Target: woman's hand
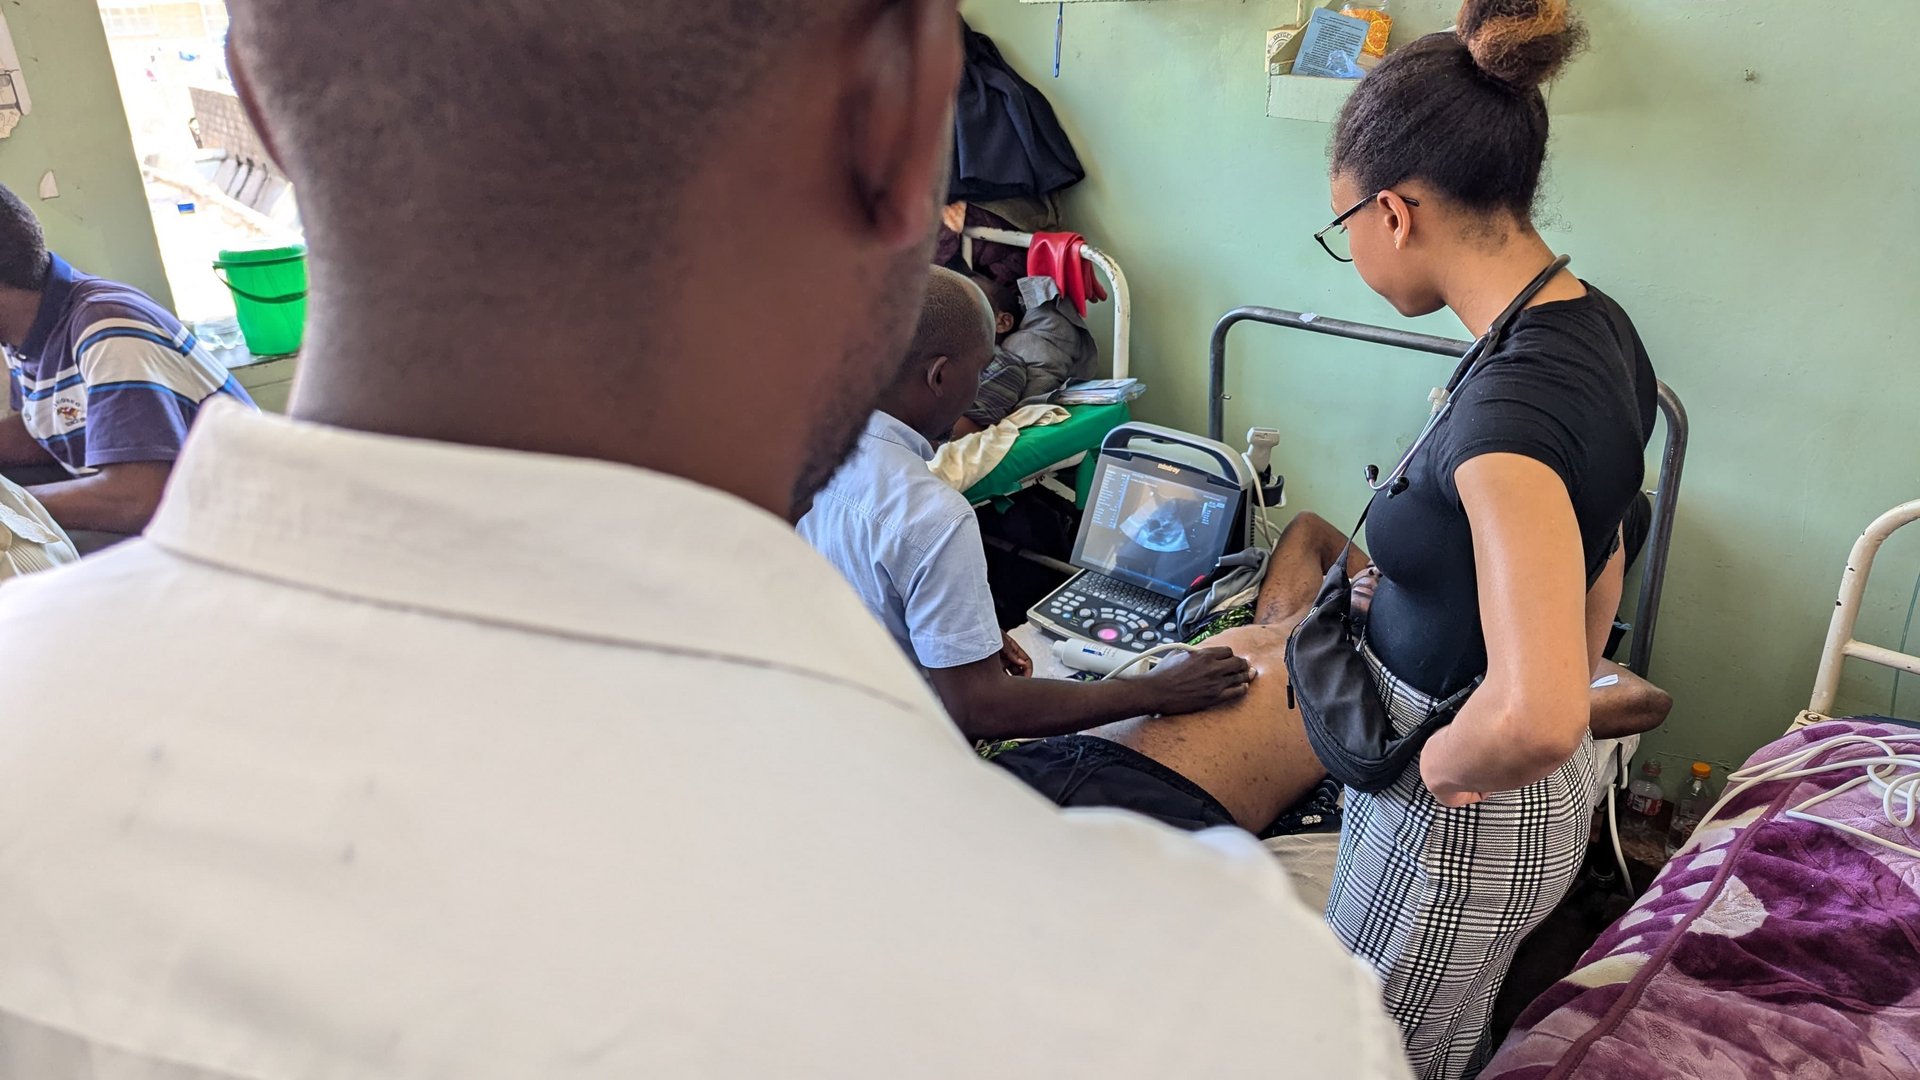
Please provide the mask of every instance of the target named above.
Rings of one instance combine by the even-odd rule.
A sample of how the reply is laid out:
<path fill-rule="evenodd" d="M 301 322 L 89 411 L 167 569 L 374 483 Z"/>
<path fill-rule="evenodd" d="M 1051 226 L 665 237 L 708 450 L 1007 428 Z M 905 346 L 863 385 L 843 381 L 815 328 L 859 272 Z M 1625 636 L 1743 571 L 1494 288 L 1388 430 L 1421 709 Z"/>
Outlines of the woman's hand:
<path fill-rule="evenodd" d="M 1419 759 L 1423 782 L 1441 805 L 1451 808 L 1462 808 L 1485 801 L 1486 793 L 1470 790 L 1447 778 L 1457 774 L 1460 763 L 1451 748 L 1455 744 L 1445 736 L 1453 729 L 1443 728 L 1430 738 Z"/>
<path fill-rule="evenodd" d="M 1381 576 L 1378 566 L 1369 566 L 1351 580 L 1349 607 L 1354 615 L 1365 616 L 1370 610 Z"/>

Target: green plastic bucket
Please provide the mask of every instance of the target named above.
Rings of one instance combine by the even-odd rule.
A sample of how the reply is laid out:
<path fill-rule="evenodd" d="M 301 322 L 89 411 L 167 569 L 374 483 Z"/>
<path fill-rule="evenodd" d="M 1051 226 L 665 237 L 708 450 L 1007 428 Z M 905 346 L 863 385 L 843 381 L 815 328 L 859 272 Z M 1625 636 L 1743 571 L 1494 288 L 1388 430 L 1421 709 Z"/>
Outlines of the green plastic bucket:
<path fill-rule="evenodd" d="M 298 353 L 304 338 L 308 283 L 305 244 L 279 247 L 222 251 L 213 266 L 233 295 L 238 323 L 251 353 L 264 357 Z"/>

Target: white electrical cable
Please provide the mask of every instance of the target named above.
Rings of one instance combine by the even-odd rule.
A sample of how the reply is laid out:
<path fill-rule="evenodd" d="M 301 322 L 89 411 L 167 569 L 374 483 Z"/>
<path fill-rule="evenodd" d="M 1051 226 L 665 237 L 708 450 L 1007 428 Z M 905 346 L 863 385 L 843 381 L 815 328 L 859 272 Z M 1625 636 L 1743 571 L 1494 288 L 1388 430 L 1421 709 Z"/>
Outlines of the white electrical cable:
<path fill-rule="evenodd" d="M 1617 795 L 1629 773 L 1629 765 L 1623 744 L 1616 743 L 1608 749 L 1613 772 L 1607 786 L 1607 817 L 1612 848 L 1626 889 L 1631 895 L 1633 888 L 1631 872 L 1623 850 L 1620 834 L 1617 809 Z"/>
<path fill-rule="evenodd" d="M 1633 895 L 1634 887 L 1630 870 L 1621 843 L 1617 812 L 1617 785 L 1610 782 L 1608 786 L 1607 807 L 1609 830 L 1613 852 L 1622 875 L 1623 884 L 1629 895 Z"/>
<path fill-rule="evenodd" d="M 1855 733 L 1824 739 L 1782 759 L 1732 773 L 1714 813 L 1736 796 L 1759 784 L 1781 780 L 1793 780 L 1848 770 L 1863 770 L 1862 775 L 1829 791 L 1823 792 L 1784 811 L 1781 816 L 1805 822 L 1823 825 L 1919 859 L 1920 851 L 1847 824 L 1811 813 L 1812 808 L 1862 785 L 1870 785 L 1881 794 L 1883 815 L 1889 824 L 1902 829 L 1911 828 L 1920 816 L 1920 735 L 1871 736 Z M 1883 755 L 1815 765 L 1807 763 L 1837 748 L 1853 745 L 1872 746 Z M 1913 747 L 1904 752 L 1895 745 Z"/>
<path fill-rule="evenodd" d="M 1271 549 L 1277 545 L 1277 537 L 1274 532 L 1274 528 L 1267 516 L 1268 510 L 1264 495 L 1264 485 L 1259 472 L 1255 470 L 1248 453 L 1242 451 L 1240 455 L 1250 474 L 1253 478 L 1253 484 L 1256 508 L 1255 542 Z"/>

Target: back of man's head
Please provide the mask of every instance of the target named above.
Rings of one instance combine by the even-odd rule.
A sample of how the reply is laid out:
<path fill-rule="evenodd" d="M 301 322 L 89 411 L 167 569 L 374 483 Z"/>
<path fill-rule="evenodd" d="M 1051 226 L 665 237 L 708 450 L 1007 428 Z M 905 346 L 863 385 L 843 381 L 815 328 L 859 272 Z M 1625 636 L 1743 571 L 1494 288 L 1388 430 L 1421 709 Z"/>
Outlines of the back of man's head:
<path fill-rule="evenodd" d="M 931 270 L 915 330 L 896 379 L 882 401 L 882 408 L 935 442 L 949 432 L 975 399 L 982 373 L 994 352 L 994 312 L 978 284 L 951 270 L 936 267 Z"/>
<path fill-rule="evenodd" d="M 711 0 L 692 4 L 647 0 L 496 0 L 451 11 L 444 5 L 413 0 L 235 0 L 234 37 L 246 87 L 264 114 L 277 159 L 298 184 L 303 211 L 319 219 L 332 242 L 364 238 L 402 261 L 412 256 L 396 241 L 447 228 L 465 249 L 499 254 L 488 273 L 508 277 L 526 265 L 569 256 L 591 263 L 599 242 L 636 241 L 625 260 L 672 259 L 658 245 L 686 186 L 731 133 L 755 119 L 736 110 L 778 47 L 839 2 L 794 4 L 780 0 Z M 566 250 L 562 234 L 590 248 Z"/>
<path fill-rule="evenodd" d="M 233 0 L 234 77 L 299 195 L 313 253 L 313 326 L 295 413 L 344 426 L 636 462 L 726 488 L 775 508 L 764 476 L 720 473 L 727 420 L 768 440 L 762 455 L 805 464 L 795 489 L 823 480 L 891 371 L 908 327 L 893 311 L 912 308 L 925 255 L 951 137 L 948 120 L 959 57 L 956 0 L 504 0 L 452 9 L 431 0 Z"/>
<path fill-rule="evenodd" d="M 40 222 L 29 207 L 9 188 L 0 184 L 0 287 L 36 293 L 45 287 L 50 267 L 50 260 Z"/>
<path fill-rule="evenodd" d="M 907 355 L 905 379 L 919 379 L 929 364 L 940 357 L 971 362 L 992 350 L 994 313 L 987 297 L 976 283 L 951 270 L 933 266 L 928 279 L 927 292 Z"/>

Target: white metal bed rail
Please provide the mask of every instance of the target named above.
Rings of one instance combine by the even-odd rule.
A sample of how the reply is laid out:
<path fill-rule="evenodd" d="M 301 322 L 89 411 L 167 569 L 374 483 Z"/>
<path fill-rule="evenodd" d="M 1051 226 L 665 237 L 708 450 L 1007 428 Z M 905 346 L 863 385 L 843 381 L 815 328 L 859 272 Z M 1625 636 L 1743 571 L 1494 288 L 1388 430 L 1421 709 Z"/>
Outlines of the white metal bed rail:
<path fill-rule="evenodd" d="M 1132 310 L 1131 294 L 1126 278 L 1118 263 L 1109 255 L 1089 243 L 1083 246 L 1082 255 L 1105 279 L 1115 305 L 1114 326 L 1114 343 L 1112 351 L 1112 378 L 1119 379 L 1129 378 Z M 982 227 L 967 228 L 962 234 L 964 241 L 979 240 L 1023 248 L 1031 248 L 1035 235 L 1028 233 Z M 969 243 L 966 248 L 966 261 L 972 266 L 971 247 Z"/>
<path fill-rule="evenodd" d="M 1908 673 L 1920 674 L 1920 657 L 1857 640 L 1854 635 L 1872 566 L 1883 543 L 1896 531 L 1920 518 L 1920 500 L 1911 501 L 1884 513 L 1871 524 L 1855 544 L 1849 556 L 1807 712 L 1802 714 L 1795 727 L 1829 718 L 1837 700 L 1840 678 L 1847 659 L 1854 658 Z"/>

